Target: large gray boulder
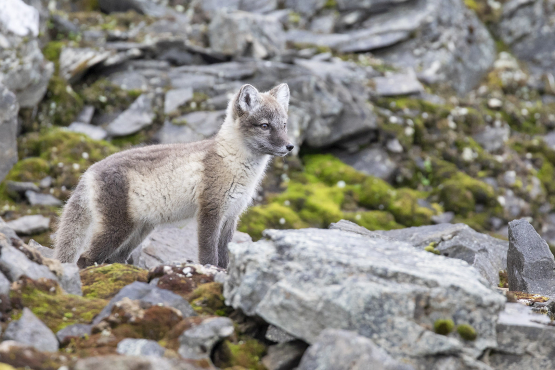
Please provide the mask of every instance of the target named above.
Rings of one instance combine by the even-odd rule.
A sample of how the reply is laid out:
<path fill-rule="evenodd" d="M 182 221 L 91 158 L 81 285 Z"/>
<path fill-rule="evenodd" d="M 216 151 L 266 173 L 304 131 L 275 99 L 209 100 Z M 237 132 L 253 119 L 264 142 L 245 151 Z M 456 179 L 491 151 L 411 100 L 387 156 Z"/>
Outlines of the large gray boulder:
<path fill-rule="evenodd" d="M 138 97 L 129 107 L 129 108 L 122 113 L 106 127 L 108 134 L 114 137 L 131 135 L 152 124 L 154 119 L 153 102 L 154 97 L 150 94 L 146 93 Z"/>
<path fill-rule="evenodd" d="M 0 182 L 1 182 L 18 159 L 17 150 L 17 119 L 19 108 L 15 95 L 0 83 Z"/>
<path fill-rule="evenodd" d="M 488 353 L 484 359 L 493 369 L 506 370 L 518 370 L 522 369 L 535 370 L 550 369 L 555 368 L 555 349 L 552 344 L 555 339 L 555 330 L 548 316 L 531 312 L 533 308 L 517 303 L 507 303 L 505 310 L 501 312 L 497 325 L 498 347 Z"/>
<path fill-rule="evenodd" d="M 217 111 L 213 112 L 207 111 L 198 111 L 186 114 L 173 120 L 174 124 L 166 121 L 161 129 L 157 134 L 158 138 L 161 144 L 178 143 L 185 143 L 203 140 L 215 135 L 219 130 L 225 118 L 225 111 Z"/>
<path fill-rule="evenodd" d="M 46 91 L 48 83 L 54 71 L 54 64 L 44 59 L 37 38 L 39 31 L 39 13 L 36 8 L 26 5 L 22 0 L 13 0 L 0 3 L 0 83 L 4 85 L 16 95 L 20 107 L 34 107 L 42 98 Z"/>
<path fill-rule="evenodd" d="M 33 314 L 31 310 L 25 307 L 23 309 L 23 313 L 20 319 L 9 324 L 3 336 L 3 340 L 13 340 L 33 347 L 40 351 L 51 352 L 57 352 L 59 347 L 58 340 L 52 331 L 41 321 Z"/>
<path fill-rule="evenodd" d="M 513 291 L 522 291 L 528 293 L 545 295 L 555 297 L 555 260 L 547 244 L 538 234 L 530 223 L 524 219 L 511 221 L 509 224 L 509 247 L 507 257 L 507 266 L 509 289 Z"/>
<path fill-rule="evenodd" d="M 388 231 L 370 231 L 349 221 L 342 220 L 337 223 L 331 224 L 330 228 L 354 232 L 371 237 L 377 237 L 384 236 L 391 240 L 396 240 L 406 242 L 421 250 L 431 246 L 441 254 L 446 257 L 460 259 L 472 266 L 493 286 L 499 286 L 499 271 L 507 269 L 507 260 L 508 242 L 475 231 L 465 224 L 442 224 L 426 226 L 406 228 Z"/>
<path fill-rule="evenodd" d="M 314 344 L 310 346 L 304 355 L 298 368 L 300 370 L 357 370 L 370 369 L 393 370 L 413 370 L 414 368 L 410 365 L 400 363 L 389 356 L 385 351 L 374 344 L 371 340 L 352 331 L 332 329 L 325 329 L 321 333 Z"/>
<path fill-rule="evenodd" d="M 231 13 L 222 12 L 218 12 L 211 22 L 208 29 L 208 35 L 211 48 L 217 52 L 227 55 L 238 57 L 243 56 L 258 58 L 263 59 L 279 55 L 284 51 L 285 41 L 283 28 L 280 22 L 276 19 L 272 17 L 240 11 L 236 11 Z"/>
<path fill-rule="evenodd" d="M 489 285 L 476 270 L 463 261 L 435 255 L 415 248 L 409 244 L 377 235 L 373 238 L 358 234 L 337 230 L 302 229 L 298 230 L 265 230 L 266 239 L 255 243 L 230 244 L 230 265 L 224 287 L 226 303 L 250 316 L 256 316 L 309 343 L 316 343 L 323 330 L 329 328 L 352 330 L 365 337 L 370 338 L 393 357 L 418 369 L 452 369 L 480 365 L 476 360 L 486 348 L 495 347 L 497 343 L 495 321 L 506 299 Z M 478 334 L 476 340 L 465 340 L 456 333 L 435 334 L 433 327 L 441 319 L 453 320 L 454 325 L 470 324 Z"/>
<path fill-rule="evenodd" d="M 530 1 L 512 0 L 504 3 L 501 18 L 499 22 L 495 27 L 495 32 L 504 43 L 510 47 L 515 56 L 519 59 L 527 62 L 529 69 L 533 76 L 538 79 L 542 78 L 542 74 L 548 74 L 555 75 L 555 55 L 552 54 L 555 49 L 555 25 L 553 22 L 555 15 L 555 3 L 551 1 L 534 0 Z"/>

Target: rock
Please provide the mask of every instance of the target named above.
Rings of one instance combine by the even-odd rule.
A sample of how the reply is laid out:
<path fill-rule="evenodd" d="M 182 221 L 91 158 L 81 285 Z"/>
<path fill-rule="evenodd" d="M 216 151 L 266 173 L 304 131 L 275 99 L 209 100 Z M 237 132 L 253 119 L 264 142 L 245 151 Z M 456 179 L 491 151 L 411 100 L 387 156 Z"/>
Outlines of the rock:
<path fill-rule="evenodd" d="M 59 347 L 57 339 L 53 332 L 31 312 L 31 310 L 25 307 L 20 319 L 9 324 L 3 336 L 3 340 L 13 340 L 33 347 L 40 351 L 51 352 L 57 352 Z"/>
<path fill-rule="evenodd" d="M 197 366 L 185 360 L 161 358 L 150 356 L 131 356 L 110 355 L 106 356 L 92 357 L 77 360 L 71 370 L 95 370 L 107 368 L 107 367 L 112 370 L 154 370 L 202 370 L 206 367 Z"/>
<path fill-rule="evenodd" d="M 178 143 L 187 143 L 206 139 L 216 134 L 219 130 L 225 117 L 225 110 L 212 112 L 206 111 L 196 111 L 177 118 L 173 120 L 174 124 L 166 121 L 161 130 L 156 134 L 161 144 Z"/>
<path fill-rule="evenodd" d="M 214 346 L 220 341 L 228 337 L 234 333 L 234 328 L 232 320 L 226 317 L 207 318 L 200 324 L 184 331 L 179 338 L 180 348 L 179 346 L 178 352 L 183 358 L 194 359 L 208 359 Z"/>
<path fill-rule="evenodd" d="M 41 180 L 40 179 L 39 186 L 42 189 L 46 189 L 51 187 L 52 185 L 52 180 L 53 180 L 51 176 L 46 176 L 46 177 Z"/>
<path fill-rule="evenodd" d="M 336 16 L 333 14 L 327 14 L 329 15 L 318 16 L 313 18 L 310 25 L 310 30 L 315 33 L 326 34 L 332 33 L 335 25 L 336 20 Z"/>
<path fill-rule="evenodd" d="M 466 225 L 462 224 L 438 224 L 440 225 L 414 227 L 388 231 L 376 231 L 381 234 L 393 239 L 403 241 L 411 244 L 417 248 L 422 250 L 431 245 L 440 253 L 444 256 L 464 260 L 470 265 L 475 267 L 486 280 L 493 286 L 499 285 L 499 271 L 507 269 L 507 259 L 508 243 L 503 240 L 492 237 L 486 234 L 482 234 L 475 231 Z"/>
<path fill-rule="evenodd" d="M 292 9 L 296 12 L 300 13 L 305 16 L 310 18 L 326 5 L 326 0 L 309 0 L 303 1 L 289 0 L 285 0 L 285 6 Z"/>
<path fill-rule="evenodd" d="M 154 340 L 142 339 L 127 338 L 118 343 L 117 348 L 117 352 L 123 355 L 140 356 L 144 356 L 163 357 L 165 350 L 166 349 L 161 346 Z"/>
<path fill-rule="evenodd" d="M 548 213 L 546 220 L 543 225 L 541 231 L 542 231 L 541 235 L 549 244 L 554 245 L 555 245 L 555 213 L 550 213 L 549 215 Z M 0 232 L 4 232 L 2 230 L 2 225 L 0 222 Z"/>
<path fill-rule="evenodd" d="M 81 281 L 79 271 L 80 271 L 75 263 L 62 263 L 62 268 L 63 266 L 62 275 L 60 278 L 60 284 L 64 291 L 71 294 L 82 296 Z"/>
<path fill-rule="evenodd" d="M 94 115 L 95 110 L 94 106 L 93 106 L 88 105 L 83 107 L 83 108 L 75 120 L 77 122 L 88 124 L 91 122 Z"/>
<path fill-rule="evenodd" d="M 444 213 L 437 215 L 432 216 L 431 219 L 434 224 L 438 224 L 449 223 L 454 220 L 455 214 L 452 212 L 444 212 Z"/>
<path fill-rule="evenodd" d="M 164 114 L 169 114 L 173 112 L 178 108 L 193 98 L 193 88 L 184 88 L 182 89 L 178 89 L 170 90 L 166 92 L 164 104 Z"/>
<path fill-rule="evenodd" d="M 16 96 L 0 83 L 0 182 L 1 182 L 18 159 L 17 150 L 17 119 L 19 108 L 16 98 Z"/>
<path fill-rule="evenodd" d="M 208 33 L 211 48 L 217 52 L 227 55 L 238 57 L 244 56 L 262 59 L 280 55 L 284 49 L 285 38 L 281 23 L 273 17 L 253 14 L 241 11 L 230 13 L 218 12 L 209 24 Z"/>
<path fill-rule="evenodd" d="M 398 166 L 391 160 L 389 154 L 384 150 L 380 148 L 367 148 L 355 153 L 337 153 L 337 157 L 347 164 L 368 175 L 374 176 L 386 180 L 390 180 Z"/>
<path fill-rule="evenodd" d="M 107 131 L 109 135 L 114 137 L 121 136 L 131 135 L 152 124 L 154 117 L 153 106 L 152 108 L 153 100 L 153 96 L 145 93 L 138 97 L 131 105 L 128 109 L 121 114 L 112 122 L 107 127 Z"/>
<path fill-rule="evenodd" d="M 26 4 L 20 0 L 15 0 L 8 2 L 4 2 L 0 7 L 0 27 L 7 31 L 19 36 L 38 36 L 39 32 L 39 11 L 33 7 Z"/>
<path fill-rule="evenodd" d="M 296 340 L 296 338 L 287 333 L 281 329 L 273 325 L 269 325 L 265 334 L 265 338 L 273 342 L 280 343 L 284 343 Z"/>
<path fill-rule="evenodd" d="M 529 222 L 524 219 L 511 221 L 509 224 L 509 247 L 507 257 L 507 268 L 509 288 L 512 291 L 520 291 L 528 293 L 545 295 L 555 297 L 555 260 L 547 244 L 537 233 Z"/>
<path fill-rule="evenodd" d="M 139 267 L 147 269 L 153 268 L 162 264 L 168 264 L 187 261 L 198 262 L 198 238 L 196 220 L 192 219 L 180 225 L 162 225 L 157 227 L 136 249 L 132 254 L 130 262 Z M 233 237 L 232 241 L 236 243 L 249 241 L 253 241 L 248 234 L 236 231 Z"/>
<path fill-rule="evenodd" d="M 551 3 L 544 3 L 541 1 L 533 1 L 511 0 L 503 5 L 501 18 L 495 29 L 497 35 L 505 44 L 509 46 L 512 52 L 517 58 L 526 62 L 531 74 L 540 80 L 543 74 L 555 74 L 555 56 L 551 54 L 555 47 L 555 28 L 553 25 L 552 20 L 555 14 L 555 6 Z"/>
<path fill-rule="evenodd" d="M 69 125 L 68 130 L 70 131 L 84 134 L 95 140 L 104 140 L 109 135 L 103 128 L 86 123 L 78 122 L 74 122 Z"/>
<path fill-rule="evenodd" d="M 101 10 L 107 13 L 124 12 L 133 10 L 140 14 L 144 14 L 149 16 L 158 17 L 166 15 L 171 15 L 172 13 L 169 9 L 159 4 L 155 1 L 147 0 L 120 0 L 116 1 L 104 0 L 99 0 L 98 4 Z"/>
<path fill-rule="evenodd" d="M 62 344 L 72 338 L 80 338 L 91 335 L 91 331 L 92 325 L 88 324 L 74 324 L 65 327 L 57 332 L 56 336 L 59 342 Z"/>
<path fill-rule="evenodd" d="M 47 266 L 39 264 L 30 260 L 23 252 L 14 247 L 0 233 L 0 271 L 12 282 L 19 280 L 24 275 L 34 280 L 41 278 L 51 279 L 58 282 L 58 278 L 53 274 Z"/>
<path fill-rule="evenodd" d="M 31 182 L 21 182 L 7 181 L 6 185 L 6 189 L 9 196 L 16 200 L 19 200 L 25 195 L 26 191 L 41 192 L 38 186 Z"/>
<path fill-rule="evenodd" d="M 207 75 L 229 80 L 239 80 L 251 77 L 257 73 L 257 63 L 249 61 L 236 62 L 232 61 L 233 62 L 218 63 L 207 65 L 200 65 L 184 66 L 176 68 L 174 71 L 180 73 L 185 73 L 195 75 Z M 235 87 L 229 92 L 234 93 L 235 91 Z"/>
<path fill-rule="evenodd" d="M 54 250 L 50 248 L 43 246 L 34 240 L 30 239 L 28 246 L 33 249 L 40 253 L 43 257 L 49 258 L 53 258 L 54 254 Z"/>
<path fill-rule="evenodd" d="M 401 153 L 403 152 L 403 148 L 398 139 L 397 138 L 393 138 L 395 139 L 388 140 L 386 144 L 386 147 L 389 152 L 394 153 Z"/>
<path fill-rule="evenodd" d="M 3 273 L 0 273 L 0 296 L 8 296 L 10 291 L 11 283 L 6 277 Z"/>
<path fill-rule="evenodd" d="M 44 59 L 37 38 L 39 31 L 39 14 L 36 9 L 27 5 L 22 0 L 14 0 L 7 2 L 3 2 L 0 6 L 0 60 L 0 82 L 15 94 L 20 107 L 29 108 L 34 107 L 43 97 L 46 91 L 48 83 L 54 71 L 54 64 Z M 3 116 L 11 117 L 11 113 L 14 108 L 10 108 Z M 2 92 L 3 100 L 6 94 Z"/>
<path fill-rule="evenodd" d="M 7 239 L 5 240 L 10 240 L 14 239 L 20 241 L 21 240 L 14 230 L 10 227 L 8 226 L 6 222 L 3 221 L 1 217 L 0 218 L 0 234 L 4 234 L 2 235 Z"/>
<path fill-rule="evenodd" d="M 310 346 L 304 355 L 298 368 L 300 370 L 310 370 L 314 369 L 325 370 L 373 369 L 394 370 L 415 370 L 412 366 L 396 361 L 381 348 L 375 345 L 371 340 L 352 331 L 332 329 L 324 329 L 317 338 L 314 344 Z"/>
<path fill-rule="evenodd" d="M 552 149 L 555 150 L 555 131 L 552 131 L 547 134 L 547 135 L 543 137 L 543 141 Z"/>
<path fill-rule="evenodd" d="M 28 190 L 24 193 L 31 206 L 51 206 L 58 207 L 64 204 L 58 199 L 52 195 L 48 194 L 43 194 L 30 190 Z"/>
<path fill-rule="evenodd" d="M 416 77 L 414 73 L 408 74 L 397 74 L 381 77 L 377 77 L 371 80 L 374 85 L 375 94 L 379 96 L 393 96 L 417 94 L 424 91 L 423 87 Z"/>
<path fill-rule="evenodd" d="M 507 124 L 500 127 L 485 126 L 484 130 L 479 133 L 474 135 L 473 137 L 486 151 L 491 152 L 495 152 L 503 148 L 505 143 L 510 137 L 510 128 Z"/>
<path fill-rule="evenodd" d="M 262 364 L 269 370 L 284 370 L 293 369 L 297 367 L 308 345 L 300 341 L 292 341 L 270 346 L 269 347 L 266 355 L 262 360 Z"/>
<path fill-rule="evenodd" d="M 226 303 L 250 316 L 254 315 L 309 343 L 316 343 L 321 332 L 327 328 L 354 330 L 360 335 L 371 339 L 395 359 L 422 369 L 446 369 L 440 366 L 448 361 L 455 364 L 466 362 L 476 363 L 483 350 L 496 346 L 495 320 L 506 299 L 496 291 L 466 262 L 435 255 L 415 248 L 409 244 L 378 237 L 373 238 L 338 230 L 303 229 L 299 230 L 265 230 L 266 239 L 255 243 L 229 244 L 230 264 L 224 288 Z M 441 336 L 433 331 L 434 323 L 440 319 L 450 319 L 456 324 L 470 324 L 479 334 L 474 341 L 462 340 L 457 333 Z"/>
<path fill-rule="evenodd" d="M 484 359 L 493 369 L 506 370 L 528 369 L 533 370 L 555 368 L 555 352 L 551 344 L 555 338 L 555 328 L 551 325 L 551 321 L 548 316 L 531 312 L 533 308 L 517 303 L 507 303 L 504 311 L 501 312 L 497 324 L 497 331 L 498 343 L 497 347 L 487 354 Z"/>
<path fill-rule="evenodd" d="M 115 297 L 111 299 L 107 306 L 95 317 L 92 323 L 95 325 L 102 321 L 105 318 L 109 316 L 114 305 L 119 302 L 124 298 L 128 298 L 132 300 L 139 300 L 140 302 L 149 303 L 153 305 L 162 305 L 174 308 L 180 311 L 183 317 L 197 316 L 195 312 L 188 302 L 178 295 L 168 290 L 158 288 L 155 286 L 136 281 L 122 288 Z"/>
<path fill-rule="evenodd" d="M 28 216 L 24 216 L 15 220 L 7 222 L 7 225 L 14 230 L 17 234 L 24 235 L 32 235 L 41 233 L 45 231 L 49 230 L 50 224 L 50 218 L 39 215 L 30 215 Z"/>
<path fill-rule="evenodd" d="M 60 56 L 60 75 L 70 83 L 73 83 L 77 81 L 91 68 L 105 61 L 111 54 L 111 52 L 100 49 L 99 50 L 91 48 L 72 48 L 66 47 L 62 49 Z"/>
<path fill-rule="evenodd" d="M 148 79 L 138 71 L 130 70 L 128 71 L 124 71 L 111 74 L 108 78 L 112 83 L 124 90 L 139 90 L 144 91 L 148 90 L 149 86 Z"/>

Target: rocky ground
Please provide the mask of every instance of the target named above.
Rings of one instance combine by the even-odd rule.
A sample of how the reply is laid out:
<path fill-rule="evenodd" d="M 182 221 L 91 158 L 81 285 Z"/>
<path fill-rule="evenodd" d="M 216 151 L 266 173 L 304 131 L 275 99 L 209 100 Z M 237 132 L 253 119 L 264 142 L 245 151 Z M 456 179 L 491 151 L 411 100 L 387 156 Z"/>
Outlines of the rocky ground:
<path fill-rule="evenodd" d="M 554 292 L 552 248 L 555 244 L 555 1 L 418 0 L 386 2 L 342 0 L 125 0 L 11 0 L 0 5 L 0 181 L 0 223 L 3 339 L 0 360 L 16 367 L 93 369 L 108 361 L 122 368 L 174 368 L 337 369 L 351 362 L 362 368 L 373 361 L 388 369 L 515 369 L 552 368 L 550 317 Z M 193 224 L 170 225 L 155 230 L 133 254 L 128 265 L 100 266 L 81 271 L 49 259 L 57 216 L 81 175 L 93 163 L 113 153 L 138 145 L 197 141 L 217 132 L 230 95 L 246 82 L 264 90 L 284 81 L 290 86 L 289 133 L 296 145 L 295 155 L 273 161 L 254 205 L 242 218 L 231 249 L 232 261 L 228 273 L 196 264 L 196 231 Z M 157 356 L 161 358 L 115 356 L 119 354 Z"/>

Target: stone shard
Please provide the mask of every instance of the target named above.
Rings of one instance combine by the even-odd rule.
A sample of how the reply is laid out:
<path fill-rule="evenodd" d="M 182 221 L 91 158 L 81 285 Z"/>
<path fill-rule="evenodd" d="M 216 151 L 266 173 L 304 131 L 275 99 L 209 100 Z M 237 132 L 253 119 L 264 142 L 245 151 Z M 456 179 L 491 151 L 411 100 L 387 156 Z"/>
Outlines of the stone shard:
<path fill-rule="evenodd" d="M 193 98 L 193 88 L 184 88 L 182 89 L 178 89 L 170 90 L 166 92 L 164 104 L 164 114 L 169 114 L 177 110 L 181 106 Z"/>
<path fill-rule="evenodd" d="M 157 341 L 144 339 L 127 338 L 118 343 L 117 348 L 117 352 L 122 355 L 139 356 L 144 356 L 163 357 L 165 350 L 165 348 L 159 345 Z"/>
<path fill-rule="evenodd" d="M 107 131 L 109 135 L 114 137 L 131 135 L 152 124 L 154 117 L 153 106 L 153 95 L 145 93 L 140 96 L 132 103 L 130 107 L 121 114 L 112 122 L 107 127 Z"/>
<path fill-rule="evenodd" d="M 105 61 L 111 54 L 111 52 L 102 50 L 98 50 L 91 48 L 67 48 L 62 49 L 60 56 L 60 75 L 69 82 L 73 83 L 77 81 L 91 68 Z"/>
<path fill-rule="evenodd" d="M 226 317 L 207 318 L 200 324 L 183 332 L 179 338 L 180 346 L 178 352 L 183 358 L 194 359 L 209 359 L 209 357 L 215 344 L 234 333 L 234 328 L 232 320 Z"/>
<path fill-rule="evenodd" d="M 87 123 L 77 122 L 73 122 L 68 126 L 68 130 L 70 131 L 84 134 L 95 140 L 104 140 L 109 134 L 101 127 L 95 126 Z"/>
<path fill-rule="evenodd" d="M 397 74 L 381 77 L 377 77 L 371 80 L 373 82 L 375 94 L 381 96 L 393 96 L 417 94 L 424 91 L 422 84 L 417 79 L 414 73 L 410 74 Z"/>
<path fill-rule="evenodd" d="M 208 33 L 211 48 L 217 52 L 227 55 L 238 57 L 245 56 L 263 59 L 275 56 L 280 55 L 284 49 L 285 43 L 283 28 L 280 22 L 273 17 L 261 15 L 241 11 L 237 11 L 232 13 L 218 12 L 212 20 L 209 26 Z"/>
<path fill-rule="evenodd" d="M 138 300 L 145 303 L 149 303 L 153 305 L 158 305 L 158 304 L 174 308 L 180 311 L 183 317 L 196 316 L 196 313 L 189 303 L 180 296 L 168 290 L 158 288 L 155 286 L 137 281 L 126 286 L 119 291 L 114 298 L 112 298 L 108 304 L 94 319 L 92 323 L 95 325 L 102 321 L 105 318 L 109 316 L 115 304 L 126 298 L 133 300 Z"/>
<path fill-rule="evenodd" d="M 304 353 L 307 348 L 307 344 L 301 341 L 291 341 L 279 344 L 268 347 L 267 355 L 262 360 L 262 364 L 269 370 L 284 370 L 293 369 L 297 367 Z"/>
<path fill-rule="evenodd" d="M 311 369 L 328 370 L 372 369 L 395 370 L 414 370 L 413 366 L 401 363 L 395 360 L 382 349 L 374 344 L 371 340 L 352 331 L 332 329 L 324 329 L 315 341 L 308 349 L 305 353 L 298 368 L 300 370 L 313 370 Z"/>
<path fill-rule="evenodd" d="M 28 190 L 24 193 L 31 206 L 51 206 L 58 207 L 64 204 L 58 199 L 50 194 L 44 194 L 30 190 Z"/>
<path fill-rule="evenodd" d="M 27 308 L 23 308 L 23 313 L 20 319 L 9 324 L 3 337 L 4 340 L 13 340 L 33 347 L 40 351 L 51 352 L 57 352 L 59 347 L 58 341 L 54 333 Z"/>
<path fill-rule="evenodd" d="M 50 224 L 50 218 L 40 215 L 31 215 L 27 216 L 24 216 L 15 220 L 7 222 L 7 226 L 13 229 L 17 234 L 24 235 L 31 235 L 40 233 L 49 230 Z"/>
<path fill-rule="evenodd" d="M 39 264 L 28 259 L 25 254 L 13 246 L 4 238 L 3 234 L 0 234 L 0 269 L 5 276 L 12 282 L 19 280 L 24 275 L 34 280 L 41 278 L 51 279 L 58 282 L 58 278 L 50 270 L 47 266 Z"/>
<path fill-rule="evenodd" d="M 6 189 L 8 194 L 12 199 L 16 200 L 20 200 L 24 196 L 27 191 L 40 192 L 39 187 L 32 182 L 23 182 L 7 181 L 6 185 Z"/>
<path fill-rule="evenodd" d="M 17 119 L 19 107 L 16 96 L 3 85 L 0 82 L 0 182 L 1 182 L 18 159 L 17 150 Z"/>
<path fill-rule="evenodd" d="M 166 121 L 161 129 L 157 134 L 159 141 L 164 144 L 177 143 L 187 143 L 206 139 L 216 134 L 219 130 L 225 117 L 225 110 L 212 112 L 206 111 L 199 111 L 186 114 L 173 120 L 174 124 Z"/>
<path fill-rule="evenodd" d="M 249 315 L 256 316 L 309 343 L 315 343 L 321 332 L 327 328 L 354 330 L 360 335 L 371 339 L 395 359 L 422 369 L 444 369 L 449 367 L 437 367 L 448 362 L 455 364 L 476 363 L 483 350 L 496 346 L 495 320 L 506 299 L 495 290 L 466 262 L 435 255 L 415 248 L 409 244 L 380 237 L 371 238 L 353 233 L 336 230 L 303 229 L 299 230 L 265 230 L 266 239 L 255 243 L 230 244 L 230 265 L 224 287 L 225 302 Z M 440 335 L 433 332 L 434 323 L 440 319 L 452 319 L 456 325 L 469 323 L 479 333 L 475 341 L 464 341 L 458 334 Z"/>
<path fill-rule="evenodd" d="M 62 263 L 62 274 L 60 278 L 60 284 L 64 291 L 71 294 L 82 296 L 82 289 L 80 276 L 79 269 L 75 263 Z"/>
<path fill-rule="evenodd" d="M 509 247 L 507 257 L 507 266 L 509 289 L 513 291 L 522 291 L 528 293 L 545 295 L 555 297 L 555 260 L 547 244 L 534 229 L 532 225 L 524 219 L 511 221 L 509 224 Z"/>
<path fill-rule="evenodd" d="M 46 247 L 37 242 L 33 239 L 30 239 L 28 245 L 31 248 L 35 250 L 40 253 L 43 257 L 49 258 L 53 258 L 54 254 L 54 249 Z"/>
<path fill-rule="evenodd" d="M 397 168 L 397 164 L 393 161 L 385 149 L 369 147 L 355 153 L 341 152 L 337 153 L 338 158 L 355 169 L 368 175 L 380 178 L 386 180 L 386 181 L 391 180 Z"/>

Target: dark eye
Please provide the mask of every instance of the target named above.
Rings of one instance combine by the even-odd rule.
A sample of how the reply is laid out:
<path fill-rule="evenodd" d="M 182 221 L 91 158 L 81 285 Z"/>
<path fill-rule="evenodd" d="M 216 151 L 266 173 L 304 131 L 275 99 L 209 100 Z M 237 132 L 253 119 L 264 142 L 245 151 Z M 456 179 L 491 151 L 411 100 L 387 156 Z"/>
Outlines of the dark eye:
<path fill-rule="evenodd" d="M 269 129 L 269 125 L 264 123 L 265 124 L 261 124 L 260 127 L 264 130 L 265 130 Z"/>

